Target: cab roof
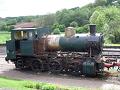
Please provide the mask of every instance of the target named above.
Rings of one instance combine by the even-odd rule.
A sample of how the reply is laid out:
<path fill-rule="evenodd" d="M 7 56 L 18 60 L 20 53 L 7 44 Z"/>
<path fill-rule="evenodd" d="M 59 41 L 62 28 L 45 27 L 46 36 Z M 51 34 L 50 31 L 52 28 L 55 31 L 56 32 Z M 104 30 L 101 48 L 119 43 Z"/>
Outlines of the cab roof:
<path fill-rule="evenodd" d="M 14 28 L 16 29 L 12 29 L 12 31 L 18 31 L 29 30 L 27 31 L 32 30 L 36 30 L 38 28 Z"/>

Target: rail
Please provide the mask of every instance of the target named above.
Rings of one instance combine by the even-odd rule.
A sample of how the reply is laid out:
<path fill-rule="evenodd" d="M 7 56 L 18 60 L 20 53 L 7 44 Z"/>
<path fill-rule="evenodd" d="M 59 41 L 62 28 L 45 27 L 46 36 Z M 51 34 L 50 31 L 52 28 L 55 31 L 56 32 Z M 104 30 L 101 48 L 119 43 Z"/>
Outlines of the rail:
<path fill-rule="evenodd" d="M 114 48 L 108 47 L 110 48 L 106 47 L 108 48 L 103 48 L 102 55 L 106 57 L 119 58 L 120 58 L 120 48 Z"/>
<path fill-rule="evenodd" d="M 120 46 L 103 46 L 103 48 L 120 48 Z"/>

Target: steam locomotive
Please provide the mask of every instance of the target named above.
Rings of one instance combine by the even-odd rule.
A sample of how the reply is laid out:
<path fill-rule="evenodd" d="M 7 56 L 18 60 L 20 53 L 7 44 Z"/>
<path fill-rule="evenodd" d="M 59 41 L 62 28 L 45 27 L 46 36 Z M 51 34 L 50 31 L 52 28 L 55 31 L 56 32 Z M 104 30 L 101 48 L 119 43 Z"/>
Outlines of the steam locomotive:
<path fill-rule="evenodd" d="M 81 34 L 77 34 L 76 35 L 75 30 L 73 27 L 69 27 L 65 29 L 65 34 L 57 35 L 55 35 L 51 34 L 51 30 L 50 29 L 46 27 L 42 28 L 19 28 L 11 30 L 11 40 L 7 41 L 6 42 L 6 53 L 7 51 L 6 61 L 10 61 L 14 63 L 17 69 L 31 68 L 33 71 L 38 72 L 48 71 L 52 73 L 62 73 L 62 72 L 71 74 L 75 75 L 79 75 L 94 76 L 102 72 L 103 70 L 103 64 L 101 59 L 102 55 L 103 37 L 103 35 L 99 33 L 96 33 L 96 25 L 92 24 L 93 25 L 89 25 L 90 33 Z"/>

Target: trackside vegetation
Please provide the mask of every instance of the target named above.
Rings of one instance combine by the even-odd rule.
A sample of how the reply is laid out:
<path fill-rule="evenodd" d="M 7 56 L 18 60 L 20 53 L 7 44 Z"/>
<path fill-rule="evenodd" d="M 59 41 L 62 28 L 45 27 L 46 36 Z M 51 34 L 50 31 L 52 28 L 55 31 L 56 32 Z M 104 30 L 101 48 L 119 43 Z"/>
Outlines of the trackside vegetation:
<path fill-rule="evenodd" d="M 66 87 L 58 85 L 46 83 L 36 82 L 29 81 L 21 80 L 12 79 L 4 77 L 0 77 L 0 89 L 3 88 L 3 89 L 6 88 L 7 90 L 7 88 L 11 90 L 101 90 L 99 89 L 88 88 L 78 87 L 80 88 L 74 87 Z"/>

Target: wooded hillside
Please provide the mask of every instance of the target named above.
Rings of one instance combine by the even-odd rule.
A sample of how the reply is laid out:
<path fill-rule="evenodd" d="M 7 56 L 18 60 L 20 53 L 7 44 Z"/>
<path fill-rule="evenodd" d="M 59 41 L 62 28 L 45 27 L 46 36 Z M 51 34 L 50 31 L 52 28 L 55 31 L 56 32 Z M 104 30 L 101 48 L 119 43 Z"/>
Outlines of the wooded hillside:
<path fill-rule="evenodd" d="M 33 22 L 37 23 L 39 27 L 48 26 L 52 29 L 55 34 L 62 32 L 64 32 L 64 28 L 70 26 L 72 26 L 76 28 L 76 32 L 79 33 L 88 32 L 88 25 L 91 24 L 96 24 L 97 26 L 97 32 L 100 32 L 104 34 L 105 38 L 105 43 L 120 43 L 120 0 L 95 0 L 95 3 L 86 5 L 86 6 L 80 8 L 78 7 L 70 9 L 64 9 L 60 11 L 58 11 L 54 14 L 42 15 L 32 16 L 28 16 L 12 17 L 0 18 L 0 31 L 9 31 L 13 28 L 15 24 L 23 22 Z"/>

